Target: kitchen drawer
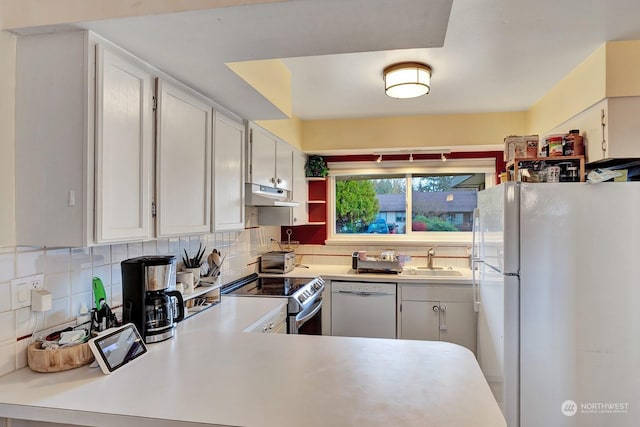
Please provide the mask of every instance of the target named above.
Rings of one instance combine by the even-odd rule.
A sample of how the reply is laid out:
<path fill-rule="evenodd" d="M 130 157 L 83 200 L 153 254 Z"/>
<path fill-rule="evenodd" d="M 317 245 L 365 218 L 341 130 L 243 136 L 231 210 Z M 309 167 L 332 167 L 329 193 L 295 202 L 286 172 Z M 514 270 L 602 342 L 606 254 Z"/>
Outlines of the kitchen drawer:
<path fill-rule="evenodd" d="M 243 331 L 245 332 L 268 333 L 279 333 L 284 324 L 286 327 L 287 307 L 285 301 L 279 307 L 271 311 Z"/>
<path fill-rule="evenodd" d="M 463 302 L 473 302 L 473 294 L 471 285 L 446 285 L 438 284 L 436 285 L 422 284 L 411 285 L 407 284 L 403 284 L 400 289 L 401 295 L 401 300 L 406 301 L 440 301 Z"/>

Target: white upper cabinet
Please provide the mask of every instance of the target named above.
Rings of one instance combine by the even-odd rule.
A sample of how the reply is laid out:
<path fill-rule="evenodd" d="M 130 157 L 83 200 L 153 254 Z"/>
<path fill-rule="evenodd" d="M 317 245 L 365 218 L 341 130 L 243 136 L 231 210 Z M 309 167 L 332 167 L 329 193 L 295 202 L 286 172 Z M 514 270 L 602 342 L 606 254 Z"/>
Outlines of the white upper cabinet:
<path fill-rule="evenodd" d="M 275 186 L 276 179 L 275 175 L 276 153 L 276 139 L 271 135 L 257 126 L 249 125 L 249 172 L 248 182 L 273 187 Z"/>
<path fill-rule="evenodd" d="M 16 241 L 18 245 L 41 246 L 85 246 L 116 241 L 144 240 L 150 237 L 152 133 L 152 79 L 144 64 L 115 47 L 102 47 L 103 41 L 87 32 L 80 31 L 17 37 L 16 112 Z"/>
<path fill-rule="evenodd" d="M 293 187 L 293 148 L 288 144 L 280 140 L 276 140 L 276 164 L 275 166 L 276 170 L 275 174 L 276 178 L 276 187 L 292 191 Z"/>
<path fill-rule="evenodd" d="M 157 98 L 156 124 L 157 128 L 156 143 L 156 233 L 158 237 L 205 233 L 211 231 L 211 148 L 212 126 L 212 107 L 202 99 L 166 81 L 157 79 Z"/>
<path fill-rule="evenodd" d="M 280 140 L 263 129 L 251 123 L 249 125 L 249 150 L 248 154 L 249 164 L 249 170 L 247 182 L 278 188 L 291 191 L 292 187 L 293 173 L 292 157 L 293 151 L 292 147 L 285 142 Z"/>
<path fill-rule="evenodd" d="M 244 145 L 245 141 L 244 126 L 227 118 L 220 113 L 216 113 L 215 117 L 213 149 L 214 181 L 213 215 L 214 231 L 231 230 L 240 230 L 244 229 L 244 155 Z"/>
<path fill-rule="evenodd" d="M 96 108 L 95 173 L 96 243 L 146 239 L 150 237 L 150 198 L 152 146 L 152 76 L 137 64 L 98 45 L 96 53 Z"/>
<path fill-rule="evenodd" d="M 567 133 L 573 129 L 578 129 L 585 140 L 585 147 L 586 161 L 591 162 L 605 159 L 618 158 L 635 158 L 640 157 L 640 145 L 638 141 L 640 133 L 640 121 L 636 118 L 640 117 L 640 97 L 619 97 L 617 98 L 606 98 L 545 133 L 541 138 L 548 134 Z"/>
<path fill-rule="evenodd" d="M 308 207 L 306 201 L 308 197 L 308 186 L 305 174 L 306 155 L 302 152 L 297 150 L 292 149 L 292 172 L 293 176 L 291 197 L 293 201 L 298 202 L 298 205 L 294 207 L 258 207 L 258 224 L 268 226 L 295 226 L 308 224 Z"/>
<path fill-rule="evenodd" d="M 300 204 L 296 207 L 292 208 L 293 214 L 292 225 L 304 225 L 308 223 L 308 206 L 306 202 L 308 198 L 308 184 L 305 175 L 305 168 L 307 157 L 304 153 L 297 150 L 293 152 L 293 186 L 292 199 Z"/>

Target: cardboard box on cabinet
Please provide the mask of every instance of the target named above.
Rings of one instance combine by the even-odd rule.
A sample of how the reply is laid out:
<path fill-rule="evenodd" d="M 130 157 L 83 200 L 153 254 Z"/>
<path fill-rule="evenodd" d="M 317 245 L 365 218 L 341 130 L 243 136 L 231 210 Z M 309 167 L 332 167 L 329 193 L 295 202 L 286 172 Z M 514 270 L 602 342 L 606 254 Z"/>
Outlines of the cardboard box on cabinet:
<path fill-rule="evenodd" d="M 518 136 L 512 135 L 504 138 L 504 160 L 508 162 L 516 158 L 536 158 L 538 155 L 538 151 L 539 135 L 532 135 Z"/>

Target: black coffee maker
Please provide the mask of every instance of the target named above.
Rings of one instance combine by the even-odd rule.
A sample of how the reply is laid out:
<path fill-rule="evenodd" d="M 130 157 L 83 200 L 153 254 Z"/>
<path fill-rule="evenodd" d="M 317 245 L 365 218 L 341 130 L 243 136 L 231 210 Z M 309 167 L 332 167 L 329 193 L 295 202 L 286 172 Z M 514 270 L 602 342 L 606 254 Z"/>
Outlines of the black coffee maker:
<path fill-rule="evenodd" d="M 151 343 L 163 341 L 174 336 L 176 324 L 184 318 L 184 303 L 181 292 L 175 291 L 168 291 L 175 271 L 176 260 L 175 256 L 146 256 L 126 260 L 121 262 L 123 294 L 123 323 L 133 322 L 140 332 L 146 343 Z"/>

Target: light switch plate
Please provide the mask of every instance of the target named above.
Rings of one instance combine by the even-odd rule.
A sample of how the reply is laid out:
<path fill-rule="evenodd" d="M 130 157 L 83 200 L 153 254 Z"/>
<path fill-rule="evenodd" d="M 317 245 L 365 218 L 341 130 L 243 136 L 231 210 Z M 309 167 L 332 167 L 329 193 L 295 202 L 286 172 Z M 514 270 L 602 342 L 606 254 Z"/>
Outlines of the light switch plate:
<path fill-rule="evenodd" d="M 31 290 L 36 289 L 42 289 L 44 281 L 44 274 L 38 274 L 11 280 L 11 308 L 14 310 L 21 308 L 31 306 Z"/>

